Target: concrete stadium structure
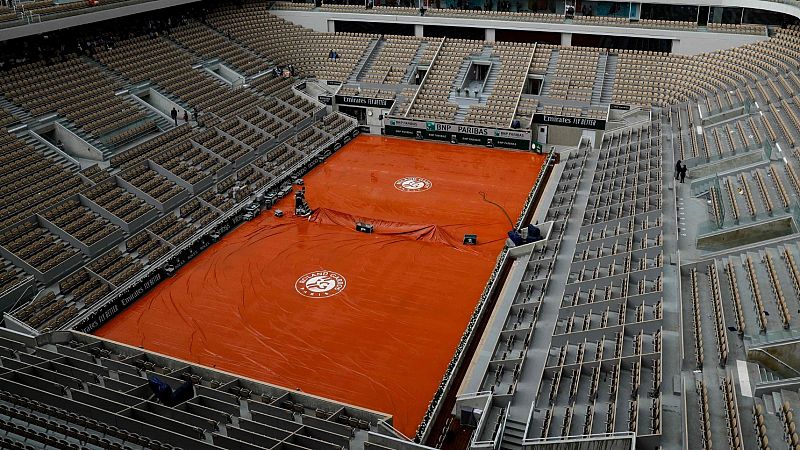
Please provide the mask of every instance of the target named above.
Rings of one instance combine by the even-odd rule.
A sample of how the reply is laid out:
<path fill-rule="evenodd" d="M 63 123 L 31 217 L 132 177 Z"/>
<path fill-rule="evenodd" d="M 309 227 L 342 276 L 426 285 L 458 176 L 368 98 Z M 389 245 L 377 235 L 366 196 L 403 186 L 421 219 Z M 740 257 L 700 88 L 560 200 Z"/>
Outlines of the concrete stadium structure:
<path fill-rule="evenodd" d="M 123 0 L 95 5 L 47 0 L 0 6 L 0 39 L 4 48 L 0 76 L 0 275 L 0 447 L 12 449 L 267 448 L 300 450 L 445 448 L 450 449 L 800 449 L 793 410 L 800 407 L 800 361 L 797 356 L 800 303 L 800 105 L 800 1 L 697 0 L 681 6 L 680 20 L 644 15 L 679 7 L 671 2 L 620 3 L 617 15 L 581 15 L 581 3 L 545 2 L 498 11 L 496 6 L 474 9 L 404 7 L 247 1 L 221 2 Z M 391 411 L 373 411 L 90 335 L 244 221 L 253 203 L 273 202 L 291 193 L 293 184 L 362 133 L 546 153 L 546 161 L 513 226 L 538 225 L 545 239 L 525 245 L 505 244 L 414 436 L 405 436 L 395 428 Z M 175 388 L 187 380 L 195 385 L 195 397 L 170 408 L 152 399 L 147 377 L 154 374 Z M 679 161 L 689 168 L 684 181 L 674 169 Z M 611 2 L 585 2 L 598 10 Z"/>

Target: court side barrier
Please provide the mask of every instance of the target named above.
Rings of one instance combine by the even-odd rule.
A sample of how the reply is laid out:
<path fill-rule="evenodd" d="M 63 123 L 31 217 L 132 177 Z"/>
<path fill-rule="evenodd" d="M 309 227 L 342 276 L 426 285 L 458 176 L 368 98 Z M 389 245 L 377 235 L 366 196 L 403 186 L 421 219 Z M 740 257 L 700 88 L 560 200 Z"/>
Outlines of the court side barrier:
<path fill-rule="evenodd" d="M 350 126 L 337 136 L 325 142 L 307 156 L 285 172 L 283 176 L 273 181 L 256 191 L 195 234 L 193 238 L 177 246 L 154 263 L 150 267 L 116 289 L 95 305 L 61 326 L 58 330 L 68 330 L 73 329 L 86 333 L 91 333 L 135 301 L 182 265 L 218 240 L 221 236 L 234 228 L 243 221 L 246 206 L 258 195 L 271 191 L 278 193 L 281 186 L 292 182 L 315 167 L 353 138 L 359 134 L 357 122 L 353 119 Z"/>
<path fill-rule="evenodd" d="M 528 224 L 530 219 L 534 212 L 535 208 L 542 196 L 545 188 L 552 174 L 555 164 L 557 164 L 559 156 L 555 151 L 551 151 L 548 155 L 524 205 L 523 209 L 516 223 L 516 229 L 519 229 Z"/>
<path fill-rule="evenodd" d="M 429 438 L 438 415 L 443 411 L 449 411 L 446 405 L 452 406 L 454 395 L 450 395 L 454 385 L 463 378 L 466 365 L 473 353 L 486 322 L 494 305 L 495 295 L 505 280 L 509 264 L 508 257 L 509 249 L 506 245 L 498 257 L 497 261 L 453 356 L 420 424 L 414 438 L 414 442 L 420 443 L 424 442 Z M 535 204 L 541 197 L 555 165 L 558 161 L 558 154 L 551 150 L 529 194 L 522 212 L 516 224 L 516 228 L 523 226 L 533 213 Z"/>

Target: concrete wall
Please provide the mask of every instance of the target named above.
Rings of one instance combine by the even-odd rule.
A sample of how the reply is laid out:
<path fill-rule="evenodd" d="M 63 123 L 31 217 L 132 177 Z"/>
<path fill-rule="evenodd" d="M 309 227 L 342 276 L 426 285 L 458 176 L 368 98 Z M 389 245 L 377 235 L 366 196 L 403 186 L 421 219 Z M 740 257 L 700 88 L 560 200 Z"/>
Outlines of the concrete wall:
<path fill-rule="evenodd" d="M 711 251 L 720 251 L 736 247 L 755 243 L 795 233 L 797 228 L 792 217 L 788 216 L 766 222 L 758 223 L 747 226 L 725 230 L 699 237 L 697 240 L 697 248 L 702 250 Z"/>
<path fill-rule="evenodd" d="M 81 168 L 80 162 L 76 160 L 71 156 L 56 146 L 52 144 L 36 132 L 36 131 L 29 129 L 28 132 L 30 136 L 34 138 L 42 144 L 60 155 L 70 163 L 79 169 Z"/>
<path fill-rule="evenodd" d="M 549 149 L 548 145 L 554 145 L 575 146 L 576 143 L 580 141 L 584 131 L 583 129 L 563 126 L 552 125 L 548 125 L 548 139 L 544 148 L 545 152 Z M 531 128 L 536 131 L 538 131 L 538 124 L 534 123 Z M 537 137 L 537 133 L 534 133 L 534 141 Z M 595 142 L 600 142 L 599 139 L 595 139 Z M 593 132 L 595 130 L 589 130 Z"/>
<path fill-rule="evenodd" d="M 102 152 L 91 144 L 56 121 L 54 130 L 56 138 L 62 142 L 65 152 L 71 156 L 98 161 L 104 161 Z"/>
<path fill-rule="evenodd" d="M 161 93 L 152 88 L 147 89 L 148 95 L 147 102 L 159 111 L 171 119 L 171 112 L 174 107 L 178 112 L 178 119 L 179 125 L 182 121 L 183 113 L 184 109 L 191 116 L 192 111 L 186 109 L 181 105 L 171 100 Z"/>
<path fill-rule="evenodd" d="M 571 42 L 571 34 L 585 34 L 619 36 L 628 36 L 644 38 L 669 39 L 673 41 L 673 52 L 679 54 L 692 55 L 736 47 L 767 39 L 766 36 L 714 33 L 701 31 L 669 30 L 642 28 L 629 28 L 613 26 L 578 25 L 478 19 L 428 16 L 412 16 L 366 13 L 341 13 L 306 11 L 272 10 L 273 14 L 303 26 L 319 31 L 328 31 L 334 26 L 328 23 L 335 20 L 346 21 L 399 23 L 415 25 L 415 31 L 427 25 L 465 27 L 489 29 L 505 29 L 563 33 L 562 42 Z M 785 6 L 793 10 L 796 16 L 800 17 L 800 8 L 769 2 L 769 6 Z M 751 0 L 741 3 L 768 3 Z M 672 3 L 664 1 L 660 3 Z"/>
<path fill-rule="evenodd" d="M 36 288 L 34 278 L 29 277 L 17 285 L 1 293 L 0 294 L 0 312 L 8 312 L 16 304 L 29 299 L 36 293 Z"/>
<path fill-rule="evenodd" d="M 243 84 L 245 80 L 245 76 L 237 72 L 233 69 L 221 63 L 217 65 L 218 74 L 232 84 L 239 85 Z"/>

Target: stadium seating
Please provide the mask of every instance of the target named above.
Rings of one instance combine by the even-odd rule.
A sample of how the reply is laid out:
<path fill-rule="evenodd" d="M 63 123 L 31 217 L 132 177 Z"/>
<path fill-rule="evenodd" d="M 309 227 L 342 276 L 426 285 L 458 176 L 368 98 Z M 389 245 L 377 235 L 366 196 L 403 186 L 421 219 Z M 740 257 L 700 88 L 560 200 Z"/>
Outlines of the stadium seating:
<path fill-rule="evenodd" d="M 143 448 L 166 450 L 180 448 L 206 449 L 217 448 L 261 448 L 278 444 L 329 450 L 337 448 L 360 448 L 367 439 L 367 432 L 379 428 L 392 418 L 377 413 L 256 382 L 78 333 L 44 334 L 38 341 L 3 329 L 0 346 L 5 366 L 15 367 L 4 371 L 4 383 L 0 395 L 0 425 L 3 448 L 98 448 L 118 449 Z M 147 379 L 153 375 L 174 386 L 184 382 L 194 383 L 192 399 L 171 408 L 152 401 Z"/>
<path fill-rule="evenodd" d="M 81 188 L 81 180 L 63 167 L 43 156 L 9 133 L 0 128 L 0 161 L 3 165 L 0 169 L 0 192 L 4 201 L 0 205 L 0 228 L 5 228 L 18 222 L 31 214 L 42 210 L 76 193 Z"/>
<path fill-rule="evenodd" d="M 46 66 L 42 63 L 35 63 L 15 68 L 7 72 L 0 83 L 0 89 L 5 96 L 24 107 L 34 115 L 41 115 L 52 112 L 57 112 L 91 136 L 98 138 L 146 119 L 145 113 L 139 110 L 129 101 L 125 101 L 113 94 L 119 87 L 102 70 L 79 58 L 73 57 L 61 63 Z"/>
<path fill-rule="evenodd" d="M 699 425 L 686 438 L 690 448 L 794 448 L 799 444 L 792 413 L 799 400 L 797 389 L 771 384 L 781 376 L 750 360 L 741 343 L 773 343 L 797 333 L 800 250 L 793 235 L 708 255 L 675 233 L 685 201 L 694 213 L 706 209 L 711 232 L 693 230 L 703 237 L 795 218 L 800 185 L 797 173 L 800 117 L 795 95 L 800 86 L 800 28 L 774 29 L 766 41 L 694 56 L 644 51 L 490 42 L 463 39 L 315 32 L 268 13 L 264 2 L 213 5 L 204 20 L 186 18 L 167 33 L 113 32 L 113 44 L 83 56 L 71 54 L 53 63 L 32 60 L 20 63 L 0 76 L 0 147 L 0 296 L 30 284 L 30 294 L 11 311 L 11 319 L 40 332 L 63 329 L 118 294 L 147 270 L 162 265 L 203 231 L 238 212 L 254 193 L 290 182 L 297 168 L 355 128 L 354 119 L 328 110 L 296 87 L 301 82 L 342 82 L 339 95 L 394 99 L 393 116 L 507 128 L 516 118 L 526 129 L 537 114 L 610 120 L 597 150 L 584 141 L 564 153 L 540 219 L 551 224 L 551 238 L 526 253 L 518 285 L 510 286 L 508 309 L 497 313 L 497 334 L 484 341 L 489 360 L 477 369 L 477 391 L 493 393 L 485 427 L 475 434 L 508 449 L 514 422 L 507 405 L 521 392 L 531 412 L 527 439 L 633 432 L 647 449 L 659 447 L 664 414 L 675 414 L 675 389 L 684 397 L 686 421 Z M 378 429 L 374 414 L 76 333 L 44 334 L 37 342 L 0 329 L 0 447 L 88 448 L 353 448 L 369 439 L 362 431 Z M 766 35 L 766 27 L 614 18 L 431 8 L 425 15 L 441 20 L 467 18 Z M 88 142 L 109 147 L 102 161 L 70 161 L 51 149 L 54 138 L 38 124 L 55 121 Z M 146 375 L 160 372 L 168 382 L 196 381 L 198 397 L 171 410 L 148 399 Z M 167 128 L 158 110 L 130 97 L 153 89 L 199 120 Z M 417 8 L 277 3 L 274 8 L 377 14 L 420 14 Z M 458 90 L 471 60 L 492 63 L 486 91 L 468 97 Z M 84 2 L 58 4 L 48 1 L 26 2 L 26 11 L 53 18 L 87 9 Z M 419 430 L 426 430 L 468 338 L 463 339 Z M 649 118 L 635 122 L 610 119 L 609 102 L 629 105 Z M 668 179 L 675 158 L 689 163 L 691 180 L 682 187 Z M 673 338 L 683 331 L 687 364 L 676 371 Z M 740 380 L 739 363 L 747 363 L 756 393 L 746 396 Z M 529 74 L 542 81 L 541 95 L 523 94 Z M 213 74 L 220 63 L 243 77 L 239 83 Z M 270 69 L 291 64 L 299 77 L 275 76 Z M 464 335 L 469 337 L 488 295 L 484 293 Z M 0 8 L 0 22 L 19 19 L 13 10 Z M 37 275 L 62 267 L 64 271 L 46 280 Z M 416 86 L 414 66 L 428 72 Z M 444 444 L 451 421 L 434 440 Z M 673 324 L 680 311 L 685 330 Z M 685 382 L 662 387 L 662 379 Z"/>

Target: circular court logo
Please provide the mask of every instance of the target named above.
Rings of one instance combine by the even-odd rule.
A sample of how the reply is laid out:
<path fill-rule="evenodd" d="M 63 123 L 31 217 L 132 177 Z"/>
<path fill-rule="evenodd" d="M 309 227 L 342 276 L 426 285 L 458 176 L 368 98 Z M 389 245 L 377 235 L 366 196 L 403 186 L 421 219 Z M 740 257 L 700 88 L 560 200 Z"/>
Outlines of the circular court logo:
<path fill-rule="evenodd" d="M 308 273 L 300 277 L 296 282 L 295 287 L 298 293 L 309 298 L 326 298 L 334 296 L 343 291 L 346 285 L 346 281 L 344 277 L 338 273 L 331 271 L 321 270 Z"/>
<path fill-rule="evenodd" d="M 394 184 L 395 188 L 401 191 L 406 192 L 420 192 L 425 191 L 430 189 L 432 185 L 431 181 L 427 179 L 419 177 L 407 177 L 397 180 Z"/>

